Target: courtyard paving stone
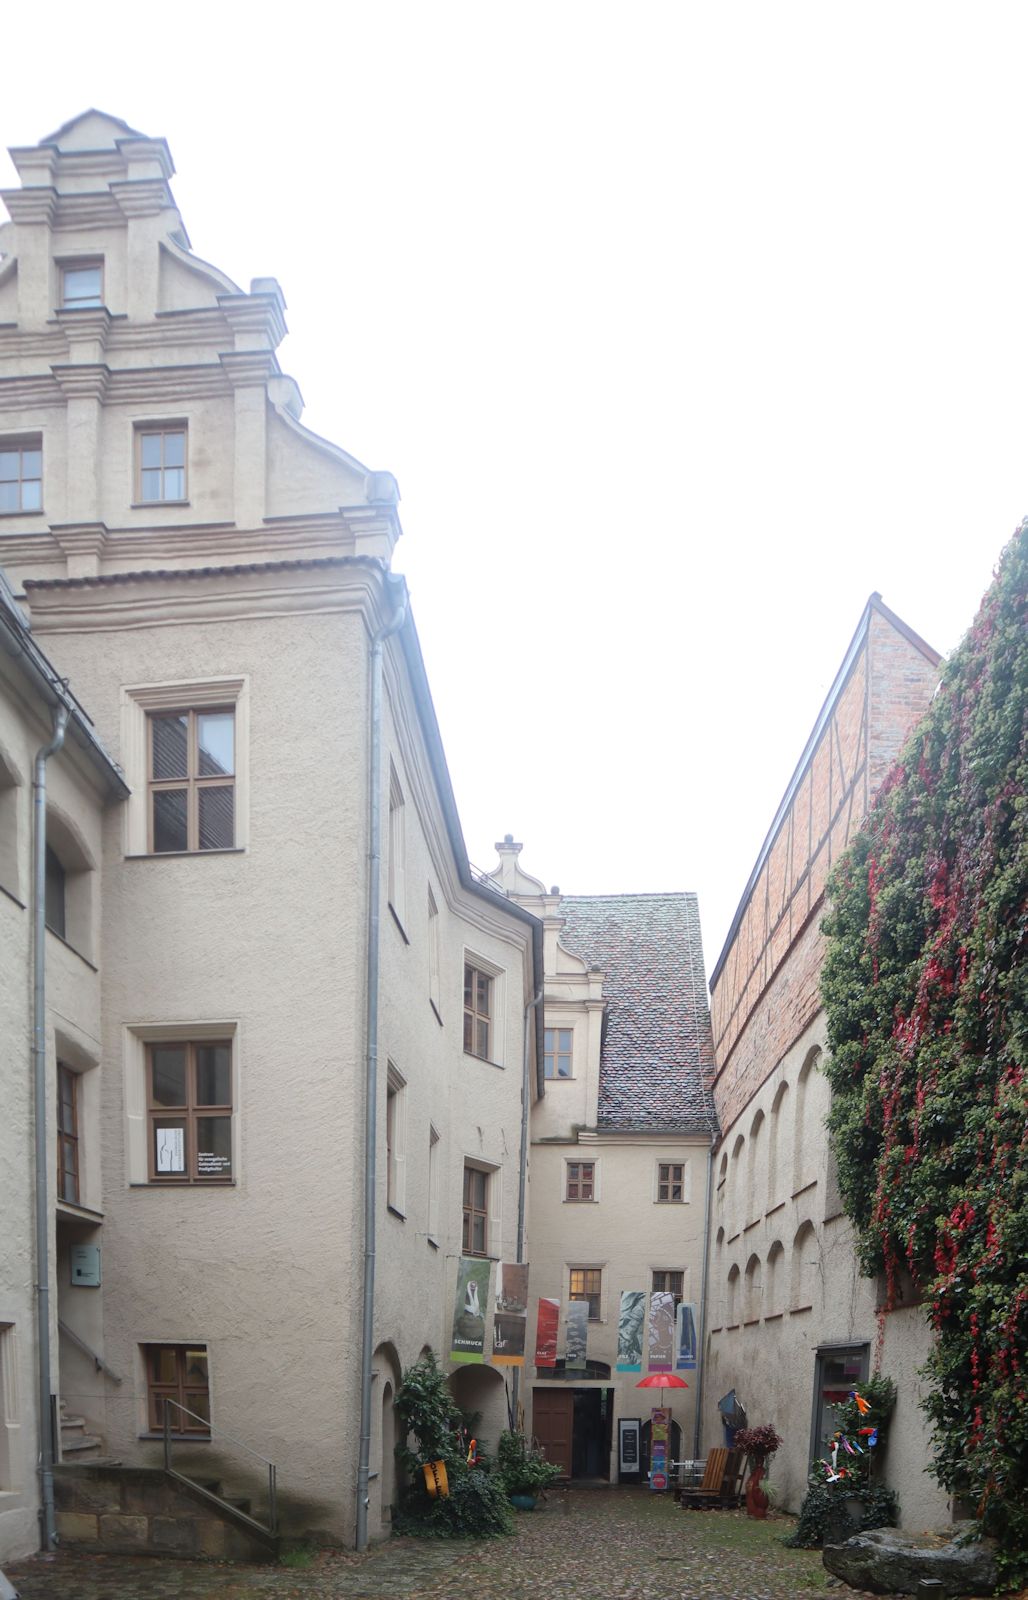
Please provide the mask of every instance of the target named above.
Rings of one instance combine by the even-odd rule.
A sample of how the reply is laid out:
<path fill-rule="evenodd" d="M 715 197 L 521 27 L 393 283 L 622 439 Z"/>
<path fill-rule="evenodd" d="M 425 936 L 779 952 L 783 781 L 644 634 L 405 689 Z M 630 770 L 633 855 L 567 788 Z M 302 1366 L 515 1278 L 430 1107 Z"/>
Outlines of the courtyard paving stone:
<path fill-rule="evenodd" d="M 317 1552 L 307 1568 L 207 1564 L 140 1557 L 106 1557 L 68 1552 L 16 1564 L 7 1573 L 24 1600 L 286 1600 L 553 1600 L 781 1600 L 826 1591 L 827 1578 L 818 1552 L 789 1550 L 780 1542 L 792 1524 L 784 1518 L 752 1523 L 743 1512 L 680 1511 L 670 1499 L 631 1489 L 552 1491 L 544 1507 L 519 1515 L 514 1538 L 480 1542 L 393 1539 L 360 1557 L 351 1552 Z"/>

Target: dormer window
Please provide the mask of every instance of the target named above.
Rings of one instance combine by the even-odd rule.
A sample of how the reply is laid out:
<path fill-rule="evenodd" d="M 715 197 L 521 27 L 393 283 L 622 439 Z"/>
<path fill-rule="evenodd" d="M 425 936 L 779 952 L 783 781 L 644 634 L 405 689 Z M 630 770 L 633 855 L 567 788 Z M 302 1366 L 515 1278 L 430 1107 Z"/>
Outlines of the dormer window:
<path fill-rule="evenodd" d="M 98 307 L 103 306 L 103 263 L 101 259 L 65 263 L 61 268 L 62 298 L 62 308 L 67 309 Z"/>

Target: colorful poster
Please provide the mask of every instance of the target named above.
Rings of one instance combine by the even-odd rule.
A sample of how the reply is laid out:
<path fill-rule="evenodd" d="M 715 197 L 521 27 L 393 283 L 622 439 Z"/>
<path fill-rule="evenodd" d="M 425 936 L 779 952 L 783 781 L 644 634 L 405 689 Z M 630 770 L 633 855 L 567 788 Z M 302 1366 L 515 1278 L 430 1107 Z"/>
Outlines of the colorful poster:
<path fill-rule="evenodd" d="M 458 1265 L 453 1324 L 451 1358 L 454 1362 L 479 1363 L 484 1361 L 485 1315 L 488 1302 L 491 1263 L 487 1259 L 461 1256 Z"/>
<path fill-rule="evenodd" d="M 682 1302 L 679 1306 L 677 1312 L 675 1369 L 679 1371 L 695 1369 L 697 1365 L 697 1346 L 694 1310 L 692 1305 Z"/>
<path fill-rule="evenodd" d="M 521 1263 L 500 1263 L 497 1274 L 492 1346 L 492 1359 L 494 1364 L 524 1366 L 527 1317 L 528 1265 Z"/>
<path fill-rule="evenodd" d="M 621 1292 L 618 1332 L 618 1350 L 616 1370 L 630 1372 L 642 1371 L 643 1331 L 646 1300 L 645 1290 Z"/>
<path fill-rule="evenodd" d="M 565 1370 L 585 1372 L 587 1364 L 586 1358 L 587 1348 L 589 1302 L 574 1300 L 568 1303 L 566 1323 L 566 1339 Z"/>
<path fill-rule="evenodd" d="M 651 1294 L 649 1320 L 649 1372 L 669 1372 L 672 1368 L 674 1325 L 674 1297 L 669 1291 L 657 1291 Z"/>
<path fill-rule="evenodd" d="M 536 1367 L 555 1367 L 560 1313 L 560 1300 L 540 1297 L 538 1309 L 535 1363 Z"/>
<path fill-rule="evenodd" d="M 671 1415 L 670 1408 L 654 1408 L 651 1412 L 651 1434 L 650 1487 L 652 1492 L 666 1492 L 669 1484 L 669 1446 Z"/>

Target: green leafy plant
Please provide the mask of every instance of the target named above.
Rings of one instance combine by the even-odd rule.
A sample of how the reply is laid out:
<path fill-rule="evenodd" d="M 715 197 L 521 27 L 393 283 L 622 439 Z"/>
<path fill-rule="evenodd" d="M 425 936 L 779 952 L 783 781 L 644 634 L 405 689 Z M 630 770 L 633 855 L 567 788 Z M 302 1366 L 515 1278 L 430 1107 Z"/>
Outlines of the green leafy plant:
<path fill-rule="evenodd" d="M 899 1514 L 896 1492 L 874 1481 L 877 1463 L 881 1459 L 897 1394 L 892 1380 L 877 1374 L 860 1384 L 848 1400 L 836 1407 L 839 1475 L 835 1474 L 830 1460 L 818 1459 L 811 1464 L 807 1491 L 794 1534 L 784 1542 L 795 1547 L 810 1548 L 821 1547 L 827 1535 L 845 1537 L 870 1528 L 894 1525 Z M 852 1455 L 840 1444 L 843 1437 L 851 1442 Z"/>
<path fill-rule="evenodd" d="M 793 1548 L 821 1548 L 833 1525 L 837 1525 L 838 1513 L 844 1498 L 858 1515 L 847 1512 L 846 1519 L 847 1536 L 873 1528 L 896 1525 L 898 1517 L 898 1500 L 894 1491 L 880 1484 L 853 1485 L 844 1480 L 837 1484 L 828 1482 L 822 1469 L 816 1462 L 808 1477 L 808 1487 L 794 1533 L 783 1542 Z"/>
<path fill-rule="evenodd" d="M 931 1383 L 924 1403 L 933 1428 L 933 1471 L 945 1488 L 971 1499 L 981 1532 L 995 1535 L 1006 1579 L 1028 1572 L 1028 964 L 1028 521 L 1009 544 L 972 628 L 949 662 L 933 704 L 881 788 L 871 813 L 832 876 L 822 991 L 827 1016 L 833 1101 L 829 1122 L 845 1207 L 856 1226 L 863 1269 L 885 1277 L 883 1316 L 896 1306 L 907 1272 L 927 1303 L 935 1340 L 925 1373 Z"/>
<path fill-rule="evenodd" d="M 513 1531 L 513 1515 L 502 1484 L 479 1463 L 473 1465 L 468 1462 L 469 1442 L 462 1418 L 449 1393 L 446 1378 L 429 1352 L 405 1372 L 395 1400 L 395 1409 L 408 1440 L 396 1447 L 397 1458 L 409 1476 L 394 1525 L 395 1531 L 435 1537 L 492 1537 Z M 450 1492 L 444 1496 L 429 1496 L 422 1467 L 435 1460 L 444 1462 Z"/>
<path fill-rule="evenodd" d="M 523 1433 L 515 1431 L 505 1431 L 500 1435 L 497 1458 L 496 1477 L 506 1494 L 535 1496 L 545 1491 L 561 1474 L 560 1467 L 548 1461 L 536 1441 L 527 1439 Z"/>

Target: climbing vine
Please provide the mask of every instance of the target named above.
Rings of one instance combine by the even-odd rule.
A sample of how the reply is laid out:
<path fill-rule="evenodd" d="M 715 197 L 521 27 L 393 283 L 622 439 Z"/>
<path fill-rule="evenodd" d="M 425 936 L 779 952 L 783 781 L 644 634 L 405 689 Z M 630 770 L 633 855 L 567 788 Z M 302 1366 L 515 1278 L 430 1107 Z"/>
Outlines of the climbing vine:
<path fill-rule="evenodd" d="M 863 1270 L 884 1275 L 886 1310 L 896 1305 L 902 1273 L 909 1272 L 927 1303 L 935 1336 L 925 1405 L 933 1427 L 933 1470 L 944 1487 L 973 1501 L 981 1530 L 998 1537 L 1009 1575 L 1028 1568 L 1028 887 L 1028 518 L 1007 548 L 971 631 L 947 665 L 940 690 L 878 795 L 867 822 L 832 875 L 822 987 L 827 1016 L 833 1101 L 830 1122 L 844 1203 L 857 1228 Z"/>

